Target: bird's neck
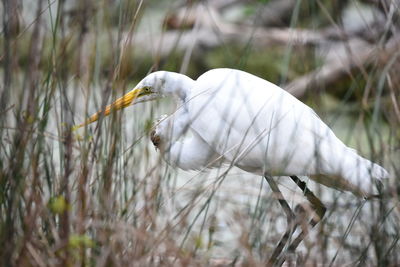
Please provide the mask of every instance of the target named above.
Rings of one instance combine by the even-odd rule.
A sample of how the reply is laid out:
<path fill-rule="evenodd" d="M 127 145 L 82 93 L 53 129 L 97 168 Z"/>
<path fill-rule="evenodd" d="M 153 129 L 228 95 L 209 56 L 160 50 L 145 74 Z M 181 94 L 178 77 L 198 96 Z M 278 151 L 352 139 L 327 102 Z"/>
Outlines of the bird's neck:
<path fill-rule="evenodd" d="M 178 98 L 182 101 L 185 101 L 188 94 L 194 85 L 195 81 L 185 75 L 177 73 L 171 72 L 168 73 L 171 79 L 168 79 L 169 84 L 164 87 L 164 91 L 165 95 L 170 95 Z"/>

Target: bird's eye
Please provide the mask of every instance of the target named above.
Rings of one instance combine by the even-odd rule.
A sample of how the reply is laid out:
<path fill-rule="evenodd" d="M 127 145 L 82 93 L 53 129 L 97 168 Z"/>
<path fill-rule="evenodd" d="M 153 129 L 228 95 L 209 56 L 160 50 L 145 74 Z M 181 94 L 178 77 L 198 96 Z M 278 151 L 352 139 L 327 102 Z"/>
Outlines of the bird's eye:
<path fill-rule="evenodd" d="M 150 90 L 151 92 L 150 87 L 144 87 L 144 92 L 150 92 Z"/>

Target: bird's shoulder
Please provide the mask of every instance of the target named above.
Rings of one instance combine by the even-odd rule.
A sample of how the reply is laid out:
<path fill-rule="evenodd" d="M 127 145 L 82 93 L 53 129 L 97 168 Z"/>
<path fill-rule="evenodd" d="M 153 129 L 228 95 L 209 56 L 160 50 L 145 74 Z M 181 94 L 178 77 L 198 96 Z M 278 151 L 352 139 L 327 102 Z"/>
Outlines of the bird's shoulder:
<path fill-rule="evenodd" d="M 233 92 L 238 92 L 247 94 L 252 93 L 260 94 L 265 93 L 274 93 L 278 92 L 283 91 L 280 87 L 264 79 L 254 75 L 241 70 L 236 69 L 224 68 L 220 68 L 216 69 L 213 69 L 206 72 L 197 78 L 192 89 L 191 90 L 192 94 L 214 94 L 217 92 L 223 93 L 225 94 Z"/>

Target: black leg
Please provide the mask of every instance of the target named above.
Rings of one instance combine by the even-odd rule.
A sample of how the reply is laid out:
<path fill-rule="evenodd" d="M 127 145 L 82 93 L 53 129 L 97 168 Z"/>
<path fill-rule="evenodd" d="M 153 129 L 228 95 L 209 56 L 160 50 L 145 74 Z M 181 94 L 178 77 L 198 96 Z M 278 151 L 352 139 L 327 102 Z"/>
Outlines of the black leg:
<path fill-rule="evenodd" d="M 284 261 L 279 259 L 279 257 L 288 242 L 296 229 L 298 225 L 296 221 L 296 216 L 284 198 L 283 195 L 275 182 L 272 177 L 264 176 L 274 194 L 274 196 L 279 202 L 281 206 L 286 214 L 287 218 L 287 229 L 274 250 L 269 260 L 268 265 L 275 265 L 279 262 L 283 262 L 279 264 L 278 263 L 279 267 Z"/>
<path fill-rule="evenodd" d="M 281 254 L 291 237 L 300 223 L 297 219 L 295 214 L 290 207 L 284 197 L 274 180 L 268 176 L 264 176 L 271 188 L 274 193 L 274 197 L 278 200 L 281 206 L 286 214 L 287 218 L 287 229 L 274 250 L 269 260 L 268 265 L 280 266 L 284 263 L 285 259 Z M 315 214 L 309 223 L 313 227 L 321 221 L 326 211 L 326 207 L 324 205 L 307 187 L 305 182 L 301 181 L 297 176 L 290 176 L 291 178 L 302 191 L 304 195 L 311 204 L 312 207 L 315 212 Z M 307 227 L 304 227 L 300 233 L 288 247 L 288 250 L 294 252 L 298 246 L 304 238 L 308 233 Z"/>
<path fill-rule="evenodd" d="M 326 208 L 322 202 L 314 195 L 312 191 L 310 191 L 306 185 L 306 183 L 302 181 L 296 176 L 290 176 L 290 177 L 299 187 L 300 188 L 307 199 L 311 204 L 313 209 L 315 212 L 315 217 L 314 215 L 310 222 L 311 227 L 313 227 L 321 221 L 325 214 L 326 210 Z M 294 251 L 308 233 L 308 231 L 306 227 L 290 245 L 288 249 Z"/>

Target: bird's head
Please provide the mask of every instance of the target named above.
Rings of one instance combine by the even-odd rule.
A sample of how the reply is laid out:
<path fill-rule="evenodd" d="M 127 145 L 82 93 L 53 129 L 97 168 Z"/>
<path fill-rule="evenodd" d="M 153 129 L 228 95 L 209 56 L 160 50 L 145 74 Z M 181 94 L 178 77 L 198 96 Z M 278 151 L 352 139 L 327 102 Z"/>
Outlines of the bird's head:
<path fill-rule="evenodd" d="M 132 104 L 139 102 L 143 102 L 156 99 L 163 96 L 168 86 L 167 82 L 170 78 L 167 72 L 162 71 L 158 71 L 150 74 L 141 80 L 135 87 L 131 92 L 135 91 L 139 92 Z"/>
<path fill-rule="evenodd" d="M 83 123 L 74 127 L 74 129 L 80 128 L 87 124 L 97 121 L 101 115 L 108 116 L 111 112 L 122 109 L 129 106 L 134 104 L 139 103 L 150 101 L 161 97 L 168 92 L 168 88 L 170 88 L 172 80 L 168 76 L 169 72 L 159 71 L 150 74 L 143 79 L 130 91 L 121 97 L 116 100 L 111 104 L 105 107 L 105 109 L 97 112 L 88 119 Z"/>

